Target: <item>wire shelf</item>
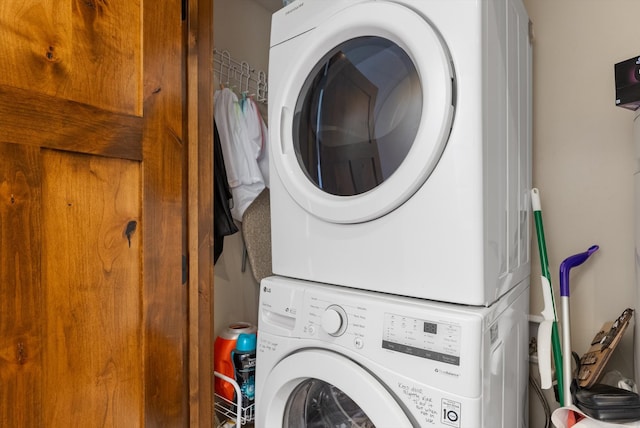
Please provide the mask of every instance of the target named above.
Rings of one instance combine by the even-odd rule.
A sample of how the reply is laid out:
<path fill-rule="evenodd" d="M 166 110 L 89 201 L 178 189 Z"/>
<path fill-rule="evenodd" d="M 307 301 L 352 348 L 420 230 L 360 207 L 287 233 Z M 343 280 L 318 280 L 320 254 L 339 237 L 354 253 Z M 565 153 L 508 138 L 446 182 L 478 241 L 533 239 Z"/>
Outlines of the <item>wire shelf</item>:
<path fill-rule="evenodd" d="M 214 73 L 218 76 L 219 83 L 235 89 L 239 92 L 249 96 L 253 96 L 256 101 L 264 103 L 268 103 L 268 78 L 266 73 L 261 70 L 255 70 L 247 61 L 238 61 L 232 58 L 229 52 L 226 50 L 219 51 L 214 48 Z"/>
<path fill-rule="evenodd" d="M 254 421 L 255 415 L 255 403 L 246 407 L 242 407 L 242 400 L 240 388 L 235 380 L 216 371 L 214 371 L 214 375 L 233 385 L 235 392 L 236 400 L 235 402 L 228 399 L 217 394 L 215 394 L 214 407 L 214 411 L 219 413 L 230 419 L 235 421 L 235 426 L 240 427 L 246 424 Z M 229 425 L 225 425 L 227 421 L 223 421 L 217 428 L 221 428 Z"/>

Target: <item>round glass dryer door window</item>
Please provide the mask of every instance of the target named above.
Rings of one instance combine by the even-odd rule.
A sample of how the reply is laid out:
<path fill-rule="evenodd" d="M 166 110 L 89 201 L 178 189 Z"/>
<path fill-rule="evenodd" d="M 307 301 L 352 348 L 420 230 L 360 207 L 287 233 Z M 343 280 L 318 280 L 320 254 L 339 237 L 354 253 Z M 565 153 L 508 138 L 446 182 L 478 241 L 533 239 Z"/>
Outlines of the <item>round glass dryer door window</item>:
<path fill-rule="evenodd" d="M 422 110 L 422 88 L 416 68 L 406 52 L 396 44 L 384 38 L 368 36 L 352 39 L 341 44 L 325 55 L 313 69 L 302 89 L 295 109 L 293 142 L 299 165 L 309 179 L 320 189 L 330 194 L 340 196 L 350 196 L 362 194 L 380 185 L 396 171 L 409 153 L 419 128 Z"/>
<path fill-rule="evenodd" d="M 290 197 L 308 213 L 324 221 L 335 223 L 361 223 L 384 216 L 408 200 L 426 181 L 438 163 L 448 141 L 454 117 L 455 81 L 451 56 L 439 33 L 421 16 L 405 6 L 389 2 L 362 2 L 344 8 L 314 28 L 271 49 L 270 61 L 287 63 L 287 77 L 276 79 L 270 112 L 271 161 Z"/>

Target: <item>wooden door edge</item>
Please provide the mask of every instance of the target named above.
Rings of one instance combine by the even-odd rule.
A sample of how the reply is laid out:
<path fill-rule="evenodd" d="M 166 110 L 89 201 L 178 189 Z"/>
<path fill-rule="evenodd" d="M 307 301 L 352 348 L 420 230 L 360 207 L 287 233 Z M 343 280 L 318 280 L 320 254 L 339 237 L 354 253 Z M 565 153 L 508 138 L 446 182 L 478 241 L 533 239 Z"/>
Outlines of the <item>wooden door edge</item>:
<path fill-rule="evenodd" d="M 211 427 L 213 423 L 213 268 L 213 92 L 212 88 L 213 64 L 213 2 L 209 0 L 189 0 L 188 4 L 187 23 L 187 70 L 186 74 L 187 110 L 187 179 L 188 217 L 187 222 L 189 255 L 188 259 L 189 275 L 188 283 L 189 313 L 189 410 L 191 427 Z"/>

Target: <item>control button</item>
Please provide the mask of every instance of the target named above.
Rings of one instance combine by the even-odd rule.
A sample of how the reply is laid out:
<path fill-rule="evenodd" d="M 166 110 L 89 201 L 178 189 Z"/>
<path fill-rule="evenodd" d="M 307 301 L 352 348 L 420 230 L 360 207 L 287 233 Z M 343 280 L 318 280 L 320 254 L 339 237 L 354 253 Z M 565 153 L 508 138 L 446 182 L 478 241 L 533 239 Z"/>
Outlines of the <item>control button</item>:
<path fill-rule="evenodd" d="M 307 330 L 309 334 L 310 335 L 314 335 L 315 333 L 315 326 L 313 325 L 309 325 L 307 329 Z"/>
<path fill-rule="evenodd" d="M 322 315 L 321 322 L 322 329 L 331 336 L 340 336 L 345 332 L 347 325 L 347 315 L 343 308 L 337 305 L 330 305 Z"/>
<path fill-rule="evenodd" d="M 364 341 L 363 338 L 359 337 L 356 337 L 354 340 L 354 344 L 357 349 L 362 349 L 364 345 Z"/>

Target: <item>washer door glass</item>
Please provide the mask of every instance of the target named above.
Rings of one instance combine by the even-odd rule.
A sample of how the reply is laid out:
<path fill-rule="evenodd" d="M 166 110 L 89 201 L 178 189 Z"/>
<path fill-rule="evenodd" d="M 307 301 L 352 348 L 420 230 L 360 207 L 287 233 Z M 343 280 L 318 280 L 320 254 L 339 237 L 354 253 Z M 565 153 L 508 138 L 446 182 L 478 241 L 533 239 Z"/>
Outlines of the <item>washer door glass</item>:
<path fill-rule="evenodd" d="M 258 366 L 258 370 L 267 373 L 257 378 L 256 401 L 256 426 L 267 427 L 308 428 L 342 427 L 357 428 L 381 427 L 410 428 L 416 426 L 417 422 L 400 405 L 399 399 L 390 392 L 393 385 L 387 386 L 365 368 L 344 356 L 327 350 L 310 348 L 298 351 L 283 358 L 272 368 Z"/>
<path fill-rule="evenodd" d="M 361 223 L 379 218 L 402 205 L 424 184 L 436 167 L 446 147 L 454 118 L 455 82 L 451 56 L 440 34 L 428 21 L 408 7 L 393 2 L 362 2 L 343 7 L 312 29 L 272 47 L 269 63 L 278 64 L 283 73 L 270 73 L 270 163 L 288 194 L 299 206 L 315 217 L 333 223 Z"/>
<path fill-rule="evenodd" d="M 314 428 L 337 427 L 368 428 L 375 428 L 374 424 L 360 407 L 340 389 L 326 382 L 316 379 L 308 379 L 297 386 L 292 393 L 285 408 L 284 427 L 289 428 Z"/>
<path fill-rule="evenodd" d="M 303 87 L 295 109 L 293 127 L 294 131 L 293 142 L 299 164 L 309 179 L 319 188 L 333 195 L 350 196 L 366 192 L 381 184 L 397 170 L 408 154 L 416 136 L 422 112 L 422 88 L 415 65 L 403 49 L 389 40 L 380 37 L 366 36 L 346 41 L 332 50 L 316 64 Z"/>

